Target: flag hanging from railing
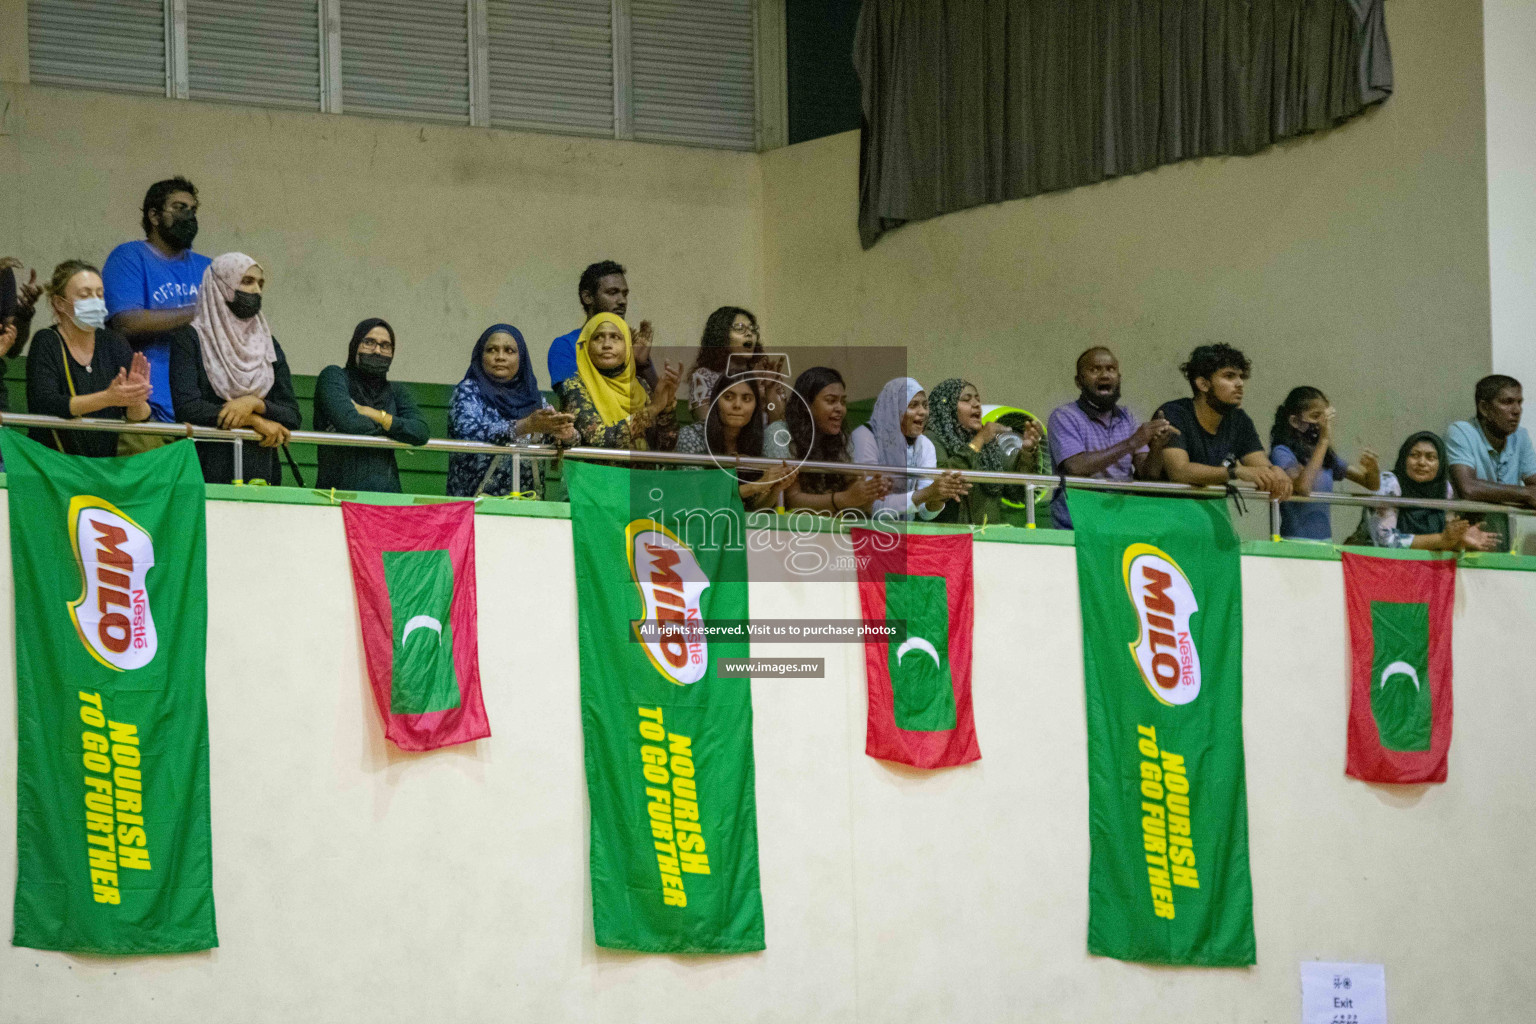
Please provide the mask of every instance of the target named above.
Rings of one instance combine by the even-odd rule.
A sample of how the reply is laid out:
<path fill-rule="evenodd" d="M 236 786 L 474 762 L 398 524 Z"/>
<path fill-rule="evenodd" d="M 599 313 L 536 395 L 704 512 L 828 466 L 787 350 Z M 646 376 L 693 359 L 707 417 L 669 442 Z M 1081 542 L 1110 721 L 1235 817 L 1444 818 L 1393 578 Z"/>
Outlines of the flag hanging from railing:
<path fill-rule="evenodd" d="M 969 534 L 927 535 L 856 528 L 850 532 L 858 571 L 861 610 L 866 625 L 880 621 L 901 627 L 893 638 L 873 637 L 864 640 L 868 706 L 866 752 L 869 756 L 922 768 L 950 767 L 981 758 L 972 712 L 971 683 L 973 623 L 972 538 Z"/>
<path fill-rule="evenodd" d="M 480 685 L 475 567 L 473 502 L 464 501 L 418 506 L 380 506 L 343 502 L 342 508 L 368 673 L 387 738 L 403 750 L 426 751 L 490 736 Z"/>
<path fill-rule="evenodd" d="M 126 458 L 84 458 L 55 452 L 5 428 L 0 437 L 8 482 L 16 642 L 18 733 L 17 815 L 18 859 L 13 943 L 19 946 L 104 954 L 174 953 L 217 946 L 212 886 L 207 713 L 205 691 L 207 587 L 203 476 L 192 444 L 179 442 Z"/>
<path fill-rule="evenodd" d="M 1342 558 L 1351 647 L 1351 682 L 1346 774 L 1369 782 L 1402 783 L 1445 782 L 1452 734 L 1452 611 L 1454 604 L 1456 562 L 1452 559 L 1421 561 L 1343 553 Z"/>
<path fill-rule="evenodd" d="M 718 674 L 722 659 L 747 658 L 748 643 L 715 639 L 689 628 L 711 620 L 746 621 L 749 613 L 744 518 L 734 476 L 720 472 L 644 471 L 567 462 L 577 589 L 582 718 L 591 820 L 590 862 L 595 938 L 598 946 L 647 952 L 730 953 L 765 949 L 758 862 L 750 681 Z"/>
<path fill-rule="evenodd" d="M 1088 736 L 1091 858 L 1088 952 L 1127 960 L 1180 965 L 1239 966 L 1255 963 L 1242 726 L 1242 621 L 1239 546 L 1223 501 L 1157 498 L 1070 489 L 1067 496 L 1074 528 L 1083 629 Z"/>

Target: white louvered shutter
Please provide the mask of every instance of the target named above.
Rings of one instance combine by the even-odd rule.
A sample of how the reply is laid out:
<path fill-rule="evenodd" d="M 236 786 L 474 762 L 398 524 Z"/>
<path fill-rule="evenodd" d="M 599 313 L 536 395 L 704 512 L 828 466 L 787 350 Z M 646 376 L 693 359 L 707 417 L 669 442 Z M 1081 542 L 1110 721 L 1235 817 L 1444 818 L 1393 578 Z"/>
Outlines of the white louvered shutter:
<path fill-rule="evenodd" d="M 189 97 L 195 100 L 217 100 L 317 110 L 320 102 L 320 36 L 316 0 L 187 0 L 187 40 Z"/>
<path fill-rule="evenodd" d="M 487 0 L 487 21 L 489 48 L 490 115 L 492 126 L 612 137 L 614 126 L 614 105 L 611 0 Z"/>
<path fill-rule="evenodd" d="M 163 0 L 29 0 L 27 12 L 30 77 L 36 83 L 117 91 L 166 95 L 165 16 Z"/>
<path fill-rule="evenodd" d="M 638 140 L 751 150 L 755 145 L 753 0 L 630 0 L 632 86 L 635 136 Z"/>
<path fill-rule="evenodd" d="M 467 124 L 469 120 L 469 63 L 468 16 L 466 0 L 341 0 L 342 113 L 366 114 Z"/>

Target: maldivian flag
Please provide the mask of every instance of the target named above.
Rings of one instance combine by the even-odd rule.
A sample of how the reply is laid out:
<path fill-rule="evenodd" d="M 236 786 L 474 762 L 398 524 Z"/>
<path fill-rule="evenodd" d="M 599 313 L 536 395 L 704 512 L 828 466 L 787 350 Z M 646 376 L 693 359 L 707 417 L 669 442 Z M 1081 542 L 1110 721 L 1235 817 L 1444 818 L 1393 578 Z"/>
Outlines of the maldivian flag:
<path fill-rule="evenodd" d="M 18 946 L 103 954 L 173 953 L 217 946 L 211 874 L 208 732 L 205 692 L 207 593 L 203 476 L 192 443 L 176 443 L 127 458 L 99 459 L 63 455 L 3 428 L 0 445 L 7 471 L 15 613 L 18 727 L 17 826 L 18 856 L 13 943 Z"/>
<path fill-rule="evenodd" d="M 591 821 L 590 862 L 595 937 L 598 946 L 649 952 L 730 953 L 765 949 L 758 863 L 750 681 L 718 675 L 720 660 L 747 657 L 748 643 L 712 638 L 689 625 L 749 618 L 744 519 L 734 477 L 720 472 L 648 471 L 567 463 L 577 586 L 582 715 Z"/>
<path fill-rule="evenodd" d="M 1452 611 L 1454 603 L 1456 562 L 1452 559 L 1425 561 L 1385 558 L 1346 553 L 1342 555 L 1351 645 L 1352 682 L 1348 734 L 1347 775 L 1370 782 L 1391 783 L 1445 782 L 1452 731 Z"/>
<path fill-rule="evenodd" d="M 861 611 L 866 624 L 884 621 L 905 628 L 894 638 L 866 637 L 865 653 L 868 706 L 866 752 L 869 756 L 924 768 L 949 767 L 981 758 L 972 715 L 971 684 L 973 612 L 972 535 L 920 535 L 855 528 L 850 532 L 858 570 Z"/>
<path fill-rule="evenodd" d="M 1143 497 L 1071 489 L 1067 495 L 1074 528 L 1083 629 L 1088 735 L 1091 857 L 1088 950 L 1093 954 L 1153 963 L 1214 966 L 1250 966 L 1256 959 L 1249 866 L 1242 722 L 1242 626 L 1239 545 L 1223 501 Z"/>
<path fill-rule="evenodd" d="M 369 677 L 388 739 L 404 750 L 423 751 L 488 737 L 490 732 L 481 694 L 478 652 L 473 503 L 465 501 L 418 506 L 379 506 L 344 502 L 342 508 Z"/>

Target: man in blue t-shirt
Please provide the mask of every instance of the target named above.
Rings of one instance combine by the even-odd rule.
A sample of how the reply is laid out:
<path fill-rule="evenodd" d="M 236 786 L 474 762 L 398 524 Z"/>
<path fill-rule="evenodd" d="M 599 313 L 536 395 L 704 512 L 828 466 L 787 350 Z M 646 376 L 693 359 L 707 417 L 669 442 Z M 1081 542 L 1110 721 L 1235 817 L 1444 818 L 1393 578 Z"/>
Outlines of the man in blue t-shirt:
<path fill-rule="evenodd" d="M 622 318 L 626 315 L 629 290 L 624 267 L 611 259 L 588 265 L 579 279 L 578 297 L 584 312 L 584 321 L 601 312 L 610 312 Z M 583 327 L 579 326 L 574 330 L 551 341 L 547 359 L 551 390 L 558 390 L 559 383 L 576 375 L 576 344 Z M 650 321 L 642 321 L 632 337 L 637 373 L 654 388 L 657 374 L 651 364 L 650 353 L 653 334 Z"/>
<path fill-rule="evenodd" d="M 1446 447 L 1451 479 L 1458 495 L 1467 500 L 1536 508 L 1536 450 L 1526 429 L 1520 426 L 1523 408 L 1523 390 L 1518 379 L 1496 373 L 1478 381 L 1475 388 L 1475 420 L 1453 422 L 1447 430 Z M 1484 528 L 1496 533 L 1507 530 L 1506 516 L 1490 516 Z"/>
<path fill-rule="evenodd" d="M 211 260 L 190 248 L 198 231 L 196 186 L 184 178 L 177 177 L 156 182 L 148 189 L 142 205 L 141 222 L 147 238 L 123 243 L 112 250 L 103 266 L 102 275 L 111 326 L 125 335 L 135 349 L 144 352 L 150 364 L 152 391 L 149 401 L 154 421 L 175 421 L 170 391 L 170 332 L 191 323 L 201 282 Z"/>

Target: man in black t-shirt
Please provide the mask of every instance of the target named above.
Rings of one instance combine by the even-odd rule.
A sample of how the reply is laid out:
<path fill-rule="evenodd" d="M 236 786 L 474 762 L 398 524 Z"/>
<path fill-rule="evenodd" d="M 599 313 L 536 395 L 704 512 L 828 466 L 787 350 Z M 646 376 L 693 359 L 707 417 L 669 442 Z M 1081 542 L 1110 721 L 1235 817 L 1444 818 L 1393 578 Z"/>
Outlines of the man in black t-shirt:
<path fill-rule="evenodd" d="M 1198 346 L 1181 368 L 1193 391 L 1193 397 L 1166 402 L 1157 413 L 1176 429 L 1163 454 L 1163 477 L 1169 480 L 1194 485 L 1223 485 L 1233 480 L 1248 481 L 1278 500 L 1289 498 L 1293 487 L 1289 475 L 1271 464 L 1251 419 L 1240 407 L 1251 365 L 1244 353 L 1226 344 Z"/>

